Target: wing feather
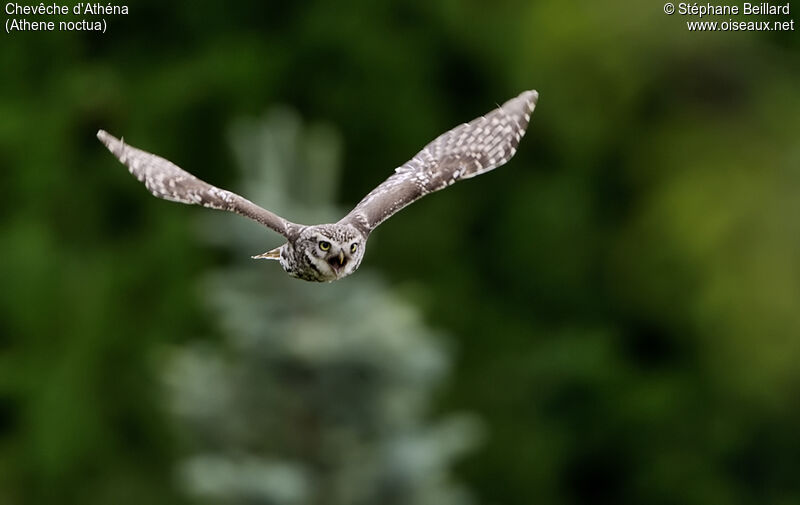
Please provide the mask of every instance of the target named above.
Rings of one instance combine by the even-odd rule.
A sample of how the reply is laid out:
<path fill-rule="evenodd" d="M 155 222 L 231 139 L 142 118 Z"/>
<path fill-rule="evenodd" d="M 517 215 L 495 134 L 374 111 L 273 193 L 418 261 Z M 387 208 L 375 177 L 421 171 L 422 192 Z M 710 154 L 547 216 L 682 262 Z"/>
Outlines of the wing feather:
<path fill-rule="evenodd" d="M 232 192 L 215 187 L 190 174 L 168 160 L 128 145 L 101 129 L 97 134 L 98 138 L 129 170 L 155 196 L 166 200 L 188 204 L 195 204 L 210 208 L 234 212 L 260 223 L 285 236 L 290 233 L 290 229 L 294 224 L 271 212 Z"/>
<path fill-rule="evenodd" d="M 458 126 L 443 134 L 427 145 L 409 161 L 396 169 L 394 174 L 364 197 L 349 214 L 340 221 L 352 224 L 368 234 L 392 215 L 425 195 L 445 188 L 460 180 L 477 176 L 505 164 L 516 152 L 517 147 L 526 130 L 538 99 L 538 92 L 532 90 L 524 92 L 483 116 Z"/>

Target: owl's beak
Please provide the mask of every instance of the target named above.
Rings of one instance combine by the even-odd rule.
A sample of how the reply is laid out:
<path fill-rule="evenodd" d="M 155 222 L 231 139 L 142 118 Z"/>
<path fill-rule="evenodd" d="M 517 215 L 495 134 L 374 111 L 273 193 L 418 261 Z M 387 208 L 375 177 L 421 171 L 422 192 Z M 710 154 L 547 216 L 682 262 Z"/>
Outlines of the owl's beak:
<path fill-rule="evenodd" d="M 338 276 L 340 269 L 346 264 L 347 260 L 345 256 L 343 251 L 340 251 L 337 256 L 332 256 L 328 257 L 327 262 Z"/>
<path fill-rule="evenodd" d="M 252 259 L 267 259 L 280 260 L 280 247 L 274 249 L 256 256 L 252 256 Z"/>

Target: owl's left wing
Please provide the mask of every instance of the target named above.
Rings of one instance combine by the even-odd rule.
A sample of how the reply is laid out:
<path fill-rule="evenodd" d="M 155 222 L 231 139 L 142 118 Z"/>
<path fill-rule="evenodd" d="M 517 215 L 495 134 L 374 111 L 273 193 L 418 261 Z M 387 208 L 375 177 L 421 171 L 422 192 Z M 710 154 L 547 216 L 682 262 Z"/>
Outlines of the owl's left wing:
<path fill-rule="evenodd" d="M 443 134 L 430 143 L 408 162 L 396 169 L 395 173 L 361 200 L 351 212 L 340 221 L 354 225 L 367 235 L 384 221 L 403 208 L 426 195 L 449 186 L 457 181 L 479 175 L 505 164 L 515 154 L 517 146 L 525 132 L 538 99 L 538 92 L 531 90 L 524 92 L 483 116 L 455 128 Z"/>

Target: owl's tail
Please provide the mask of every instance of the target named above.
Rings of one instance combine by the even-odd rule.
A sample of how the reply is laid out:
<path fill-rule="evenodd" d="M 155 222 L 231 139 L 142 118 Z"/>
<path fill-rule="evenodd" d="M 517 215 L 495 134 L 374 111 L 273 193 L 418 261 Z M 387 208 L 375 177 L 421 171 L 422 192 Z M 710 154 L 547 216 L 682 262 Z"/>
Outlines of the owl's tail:
<path fill-rule="evenodd" d="M 266 259 L 279 260 L 282 246 L 277 248 L 276 248 L 261 254 L 250 257 L 253 259 Z"/>

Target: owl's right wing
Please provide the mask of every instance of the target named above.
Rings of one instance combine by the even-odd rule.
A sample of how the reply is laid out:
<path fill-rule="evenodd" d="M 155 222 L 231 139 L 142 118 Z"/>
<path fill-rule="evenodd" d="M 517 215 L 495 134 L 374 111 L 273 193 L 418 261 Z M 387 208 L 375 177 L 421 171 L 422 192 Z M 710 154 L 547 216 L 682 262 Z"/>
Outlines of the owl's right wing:
<path fill-rule="evenodd" d="M 292 227 L 296 225 L 234 193 L 213 186 L 192 175 L 165 159 L 128 145 L 103 130 L 98 130 L 97 138 L 129 169 L 130 173 L 140 180 L 153 195 L 166 200 L 189 204 L 195 204 L 210 208 L 234 212 L 268 227 L 284 236 L 288 236 Z"/>
<path fill-rule="evenodd" d="M 483 116 L 458 126 L 443 134 L 427 145 L 413 158 L 395 170 L 394 174 L 368 194 L 341 222 L 354 225 L 367 235 L 384 221 L 400 210 L 426 195 L 445 188 L 460 180 L 477 176 L 505 164 L 515 154 L 517 146 L 525 132 L 538 99 L 538 92 L 532 90 L 524 92 Z"/>

